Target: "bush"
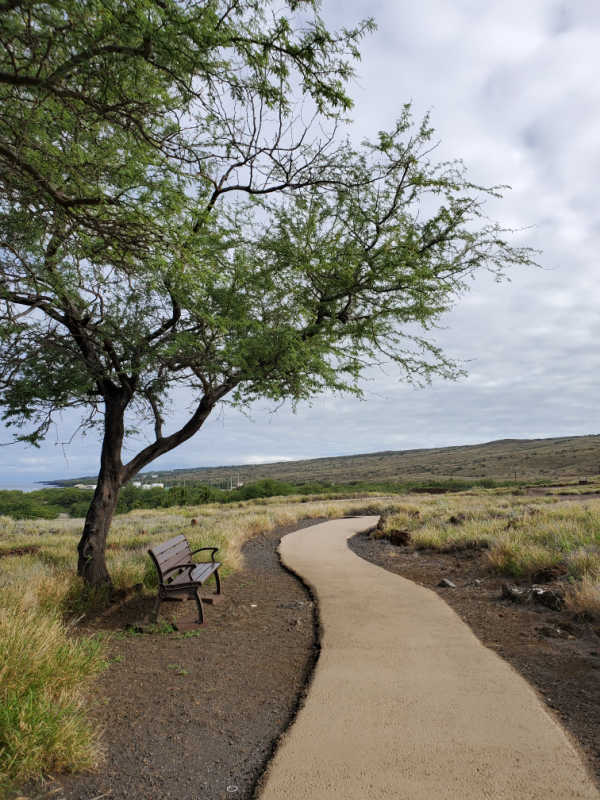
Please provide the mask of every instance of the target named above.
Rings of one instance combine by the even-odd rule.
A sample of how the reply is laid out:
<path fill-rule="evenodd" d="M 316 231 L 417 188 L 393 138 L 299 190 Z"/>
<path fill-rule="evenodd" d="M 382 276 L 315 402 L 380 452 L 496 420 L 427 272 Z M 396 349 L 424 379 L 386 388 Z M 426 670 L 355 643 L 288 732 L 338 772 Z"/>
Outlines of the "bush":
<path fill-rule="evenodd" d="M 264 479 L 233 490 L 229 492 L 228 501 L 231 502 L 249 500 L 253 499 L 277 496 L 284 496 L 297 493 L 297 487 L 291 484 L 276 480 L 270 479 Z"/>

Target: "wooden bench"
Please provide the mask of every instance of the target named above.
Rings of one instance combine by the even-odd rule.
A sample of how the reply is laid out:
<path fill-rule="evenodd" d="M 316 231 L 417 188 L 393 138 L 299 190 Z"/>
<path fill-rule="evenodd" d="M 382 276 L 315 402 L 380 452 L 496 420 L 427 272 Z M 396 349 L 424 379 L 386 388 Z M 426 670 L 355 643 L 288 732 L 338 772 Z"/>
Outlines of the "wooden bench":
<path fill-rule="evenodd" d="M 215 554 L 219 548 L 211 547 L 205 547 L 192 551 L 185 535 L 179 535 L 148 550 L 150 556 L 157 570 L 159 581 L 158 593 L 152 616 L 153 623 L 157 621 L 161 600 L 182 599 L 193 596 L 196 601 L 198 612 L 197 624 L 203 624 L 204 616 L 201 597 L 198 590 L 214 573 L 216 584 L 216 595 L 221 595 L 221 588 L 218 570 L 221 564 L 215 561 Z M 191 556 L 203 551 L 211 551 L 211 562 L 194 562 Z"/>

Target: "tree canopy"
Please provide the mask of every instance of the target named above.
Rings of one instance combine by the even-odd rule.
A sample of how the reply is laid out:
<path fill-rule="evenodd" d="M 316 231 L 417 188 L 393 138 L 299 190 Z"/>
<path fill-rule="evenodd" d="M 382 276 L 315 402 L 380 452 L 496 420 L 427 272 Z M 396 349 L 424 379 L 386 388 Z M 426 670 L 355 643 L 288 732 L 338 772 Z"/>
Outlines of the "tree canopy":
<path fill-rule="evenodd" d="M 79 549 L 79 571 L 91 583 L 109 580 L 104 558 L 106 536 L 120 488 L 147 464 L 194 435 L 221 399 L 246 404 L 260 397 L 299 401 L 327 389 L 360 392 L 359 378 L 364 366 L 382 359 L 394 361 L 408 380 L 426 379 L 434 372 L 453 378 L 458 370 L 427 334 L 481 268 L 500 273 L 511 265 L 531 262 L 531 251 L 511 246 L 509 234 L 483 216 L 485 198 L 502 190 L 472 185 L 461 164 L 432 162 L 433 133 L 428 120 L 413 126 L 408 105 L 399 108 L 396 126 L 357 146 L 343 136 L 345 118 L 352 104 L 347 91 L 362 36 L 374 26 L 370 21 L 331 33 L 319 18 L 317 0 L 290 0 L 276 4 L 255 0 L 52 0 L 0 0 L 0 399 L 6 424 L 16 428 L 16 437 L 37 444 L 45 435 L 56 411 L 78 406 L 104 428 L 99 477 Z M 167 431 L 169 394 L 181 385 L 192 395 L 194 407 L 182 428 Z M 122 457 L 127 421 L 138 426 L 150 420 L 154 439 L 124 463 Z"/>

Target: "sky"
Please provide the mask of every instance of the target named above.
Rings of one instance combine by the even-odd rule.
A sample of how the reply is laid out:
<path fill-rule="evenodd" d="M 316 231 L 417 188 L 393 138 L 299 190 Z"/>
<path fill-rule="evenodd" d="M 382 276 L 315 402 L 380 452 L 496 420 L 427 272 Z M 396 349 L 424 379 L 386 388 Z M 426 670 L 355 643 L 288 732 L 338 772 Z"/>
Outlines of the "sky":
<path fill-rule="evenodd" d="M 475 183 L 511 185 L 502 200 L 488 203 L 489 216 L 507 226 L 520 229 L 513 243 L 541 249 L 540 266 L 511 270 L 510 280 L 499 284 L 487 275 L 478 278 L 445 319 L 435 338 L 448 355 L 462 362 L 470 374 L 457 382 L 438 380 L 419 390 L 402 383 L 392 368 L 370 371 L 363 382 L 364 400 L 324 395 L 295 410 L 257 402 L 246 415 L 225 406 L 213 415 L 194 439 L 154 463 L 157 469 L 264 462 L 368 452 L 479 443 L 496 439 L 578 435 L 600 432 L 599 398 L 600 368 L 600 294 L 597 259 L 600 248 L 600 4 L 595 0 L 527 0 L 452 0 L 323 0 L 322 15 L 330 27 L 349 26 L 371 14 L 379 27 L 361 43 L 362 59 L 350 91 L 353 98 L 353 137 L 359 139 L 391 126 L 408 100 L 417 119 L 429 111 L 439 144 L 435 155 L 441 160 L 461 157 Z M 0 449 L 0 482 L 32 481 L 95 474 L 100 448 L 94 436 L 71 438 L 76 426 L 75 419 L 66 415 L 39 450 L 21 444 Z M 183 419 L 185 398 L 180 397 L 171 422 Z M 0 442 L 10 437 L 0 429 Z"/>

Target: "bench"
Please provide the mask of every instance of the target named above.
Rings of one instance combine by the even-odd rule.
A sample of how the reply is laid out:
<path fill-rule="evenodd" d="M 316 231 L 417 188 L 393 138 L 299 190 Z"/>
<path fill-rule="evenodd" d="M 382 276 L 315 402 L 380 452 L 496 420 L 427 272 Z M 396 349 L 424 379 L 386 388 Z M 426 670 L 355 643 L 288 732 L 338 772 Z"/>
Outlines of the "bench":
<path fill-rule="evenodd" d="M 191 551 L 189 543 L 184 535 L 179 535 L 148 550 L 150 556 L 156 568 L 159 580 L 158 593 L 151 620 L 156 623 L 161 601 L 175 599 L 181 600 L 193 596 L 196 601 L 198 612 L 197 624 L 203 624 L 204 616 L 201 597 L 198 590 L 214 573 L 216 584 L 216 595 L 221 595 L 221 588 L 218 570 L 221 564 L 215 561 L 215 554 L 219 549 L 214 547 L 204 547 Z M 191 557 L 202 551 L 211 551 L 211 562 L 194 562 Z"/>

